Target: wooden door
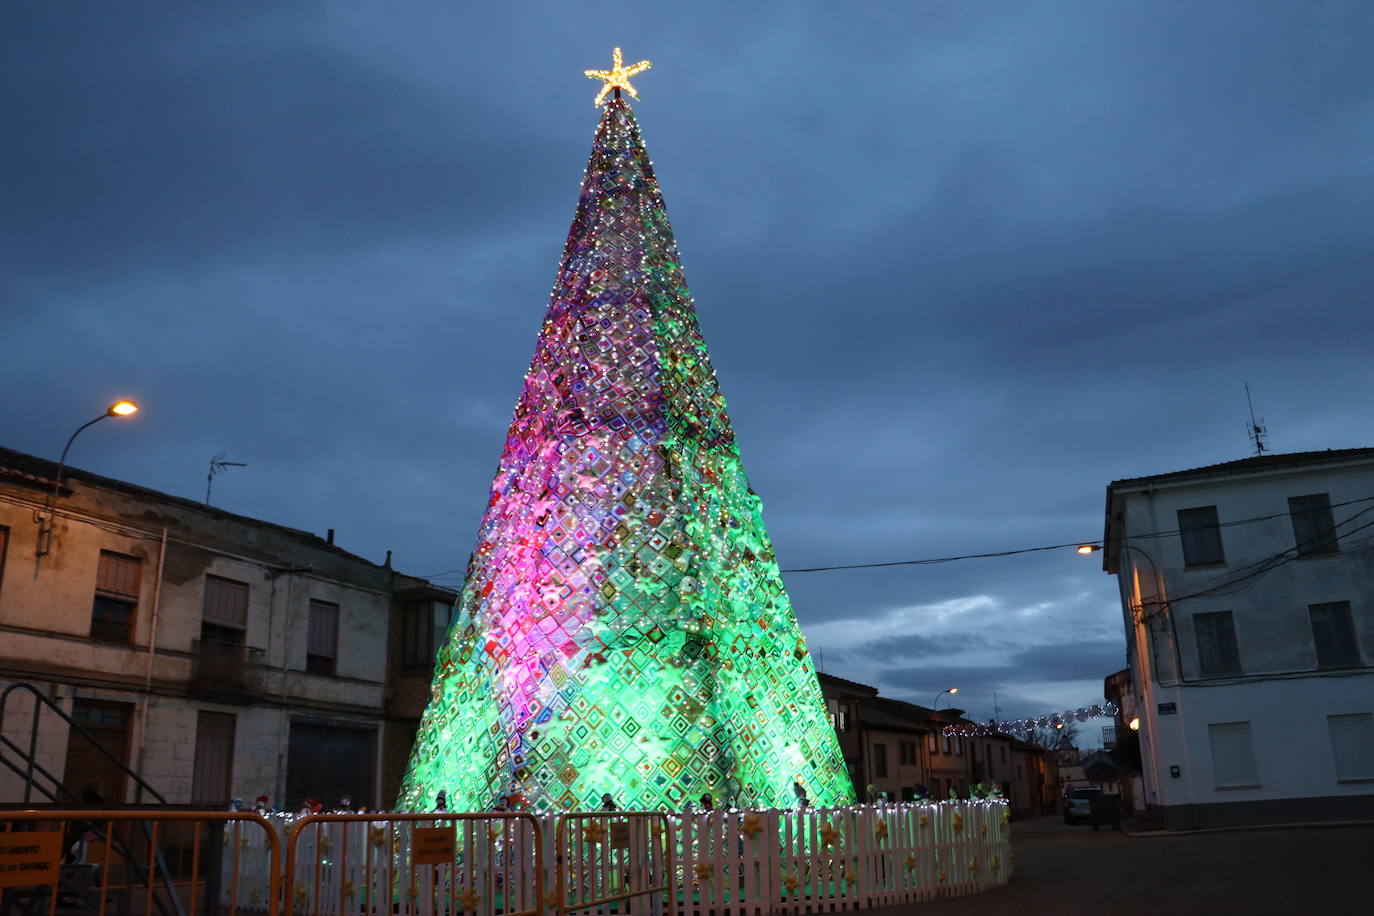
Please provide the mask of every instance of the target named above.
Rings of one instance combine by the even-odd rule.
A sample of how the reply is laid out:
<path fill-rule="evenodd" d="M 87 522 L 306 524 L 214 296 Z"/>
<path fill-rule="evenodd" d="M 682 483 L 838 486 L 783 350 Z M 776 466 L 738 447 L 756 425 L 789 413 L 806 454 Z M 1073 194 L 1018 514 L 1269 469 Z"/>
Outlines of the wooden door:
<path fill-rule="evenodd" d="M 74 721 L 94 738 L 93 742 L 74 728 L 70 729 L 63 783 L 82 803 L 119 805 L 124 803 L 126 797 L 127 775 L 110 755 L 126 766 L 128 762 L 133 705 L 83 699 L 75 699 L 71 715 Z"/>
<path fill-rule="evenodd" d="M 191 802 L 215 808 L 225 808 L 231 796 L 236 717 L 232 714 L 200 710 L 197 720 Z"/>

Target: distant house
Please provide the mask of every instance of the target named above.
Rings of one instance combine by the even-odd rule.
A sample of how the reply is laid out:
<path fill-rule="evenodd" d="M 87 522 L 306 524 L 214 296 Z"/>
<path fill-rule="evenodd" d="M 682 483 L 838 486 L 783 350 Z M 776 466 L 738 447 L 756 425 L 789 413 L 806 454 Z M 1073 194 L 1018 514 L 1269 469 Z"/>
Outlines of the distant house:
<path fill-rule="evenodd" d="M 391 806 L 429 689 L 436 648 L 444 636 L 456 594 L 350 553 L 326 537 L 243 516 L 70 467 L 57 482 L 54 463 L 0 447 L 0 690 L 11 688 L 0 712 L 0 803 L 71 803 L 92 792 L 109 804 L 155 800 L 149 789 L 171 803 L 222 807 L 235 795 L 250 805 L 260 795 L 292 809 L 311 796 L 331 806 L 346 798 L 355 806 Z"/>
<path fill-rule="evenodd" d="M 1115 481 L 1107 487 L 1103 569 L 1118 577 L 1130 668 L 1129 696 L 1138 717 L 1145 802 L 1168 827 L 1374 818 L 1374 448 L 1260 456 L 1173 473 Z"/>
<path fill-rule="evenodd" d="M 818 678 L 860 800 L 869 800 L 868 786 L 895 801 L 910 801 L 922 788 L 931 798 L 946 799 L 951 791 L 960 797 L 968 797 L 972 785 L 997 786 L 1008 798 L 1017 816 L 1032 816 L 1055 812 L 1059 794 L 1057 771 L 1046 750 L 1008 735 L 971 736 L 945 735 L 946 726 L 973 724 L 956 709 L 935 710 L 904 701 L 880 696 L 876 688 L 820 672 Z"/>

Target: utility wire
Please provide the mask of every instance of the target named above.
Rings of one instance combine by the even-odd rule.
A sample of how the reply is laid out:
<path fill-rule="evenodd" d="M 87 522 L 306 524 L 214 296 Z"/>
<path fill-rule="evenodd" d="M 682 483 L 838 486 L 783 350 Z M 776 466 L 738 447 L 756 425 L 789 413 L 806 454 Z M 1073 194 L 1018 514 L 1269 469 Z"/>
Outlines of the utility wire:
<path fill-rule="evenodd" d="M 1102 544 L 1102 538 L 1093 538 L 1058 544 L 983 553 L 932 558 L 782 569 L 782 573 L 804 573 L 904 566 L 935 565 L 964 560 L 1007 557 L 1029 553 L 1064 549 L 1088 544 L 1098 546 Z M 1290 516 L 1291 512 L 1286 511 L 1220 523 L 1217 527 L 1223 528 L 1257 523 Z M 1153 539 L 1175 536 L 1181 533 L 1178 528 L 1130 535 L 1130 540 Z M 429 580 L 465 575 L 465 570 L 454 569 L 417 577 Z M 1331 504 L 1330 508 L 1334 509 L 1365 502 L 1374 501 L 1374 495 Z M 1344 525 L 1370 509 L 1365 509 L 1343 522 Z"/>

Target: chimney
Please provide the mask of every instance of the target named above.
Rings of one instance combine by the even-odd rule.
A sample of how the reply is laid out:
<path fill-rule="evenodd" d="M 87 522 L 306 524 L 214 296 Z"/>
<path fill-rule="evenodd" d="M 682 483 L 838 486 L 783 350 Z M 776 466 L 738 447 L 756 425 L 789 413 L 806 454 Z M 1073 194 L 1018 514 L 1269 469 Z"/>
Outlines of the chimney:
<path fill-rule="evenodd" d="M 330 545 L 334 544 L 335 529 L 331 528 L 327 532 L 327 541 Z"/>

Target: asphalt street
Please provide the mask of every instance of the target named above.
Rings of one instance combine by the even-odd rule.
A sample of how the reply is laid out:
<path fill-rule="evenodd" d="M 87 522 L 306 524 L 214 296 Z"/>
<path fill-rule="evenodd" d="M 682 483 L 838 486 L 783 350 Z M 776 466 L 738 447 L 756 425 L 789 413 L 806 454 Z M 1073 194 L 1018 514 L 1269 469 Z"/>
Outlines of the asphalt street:
<path fill-rule="evenodd" d="M 1238 914 L 1276 916 L 1374 913 L 1369 881 L 1374 869 L 1374 826 L 1293 828 L 1180 835 L 1131 837 L 1113 830 L 1065 825 L 1060 818 L 1043 818 L 1013 823 L 1014 878 L 1007 887 L 979 895 L 892 908 L 884 913 L 938 916 L 961 914 L 1033 916 L 1037 914 L 1112 916 L 1185 916 L 1189 914 Z"/>

